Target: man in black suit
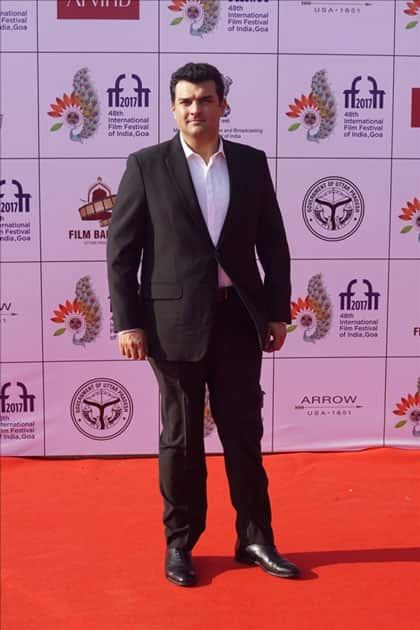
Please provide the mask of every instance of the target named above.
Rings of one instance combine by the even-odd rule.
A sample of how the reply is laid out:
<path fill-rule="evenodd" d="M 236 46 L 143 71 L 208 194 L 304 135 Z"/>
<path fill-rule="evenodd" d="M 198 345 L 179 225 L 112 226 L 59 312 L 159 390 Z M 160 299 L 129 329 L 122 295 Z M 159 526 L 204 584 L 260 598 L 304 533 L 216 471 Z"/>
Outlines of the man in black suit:
<path fill-rule="evenodd" d="M 180 132 L 171 140 L 130 155 L 119 189 L 108 236 L 108 269 L 113 315 L 121 353 L 129 359 L 149 359 L 160 386 L 162 426 L 159 456 L 160 487 L 163 498 L 166 542 L 165 575 L 171 582 L 185 587 L 197 583 L 190 552 L 206 525 L 206 471 L 203 432 L 204 394 L 208 385 L 212 412 L 222 444 L 232 503 L 236 510 L 237 541 L 234 558 L 245 564 L 256 564 L 273 576 L 296 577 L 299 569 L 278 553 L 274 545 L 266 476 L 262 463 L 260 444 L 262 433 L 260 374 L 262 350 L 269 352 L 280 349 L 286 336 L 286 322 L 290 322 L 290 257 L 285 233 L 264 152 L 219 138 L 219 122 L 226 109 L 223 78 L 214 65 L 189 63 L 172 74 L 170 88 L 173 113 Z M 256 264 L 256 250 L 265 274 L 263 283 Z M 137 277 L 141 262 L 140 286 Z"/>

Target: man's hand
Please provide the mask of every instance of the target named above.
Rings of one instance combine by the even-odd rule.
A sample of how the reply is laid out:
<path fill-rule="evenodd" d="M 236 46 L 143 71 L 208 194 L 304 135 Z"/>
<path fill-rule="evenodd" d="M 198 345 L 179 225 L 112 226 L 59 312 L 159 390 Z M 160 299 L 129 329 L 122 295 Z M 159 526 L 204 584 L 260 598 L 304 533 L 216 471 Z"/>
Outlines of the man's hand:
<path fill-rule="evenodd" d="M 279 350 L 284 344 L 287 332 L 287 325 L 283 322 L 268 322 L 268 328 L 267 333 L 263 350 L 266 352 L 273 352 Z"/>
<path fill-rule="evenodd" d="M 118 335 L 118 340 L 120 353 L 128 359 L 137 360 L 146 360 L 148 352 L 147 343 L 147 339 L 145 331 L 141 329 L 131 331 L 123 332 Z"/>

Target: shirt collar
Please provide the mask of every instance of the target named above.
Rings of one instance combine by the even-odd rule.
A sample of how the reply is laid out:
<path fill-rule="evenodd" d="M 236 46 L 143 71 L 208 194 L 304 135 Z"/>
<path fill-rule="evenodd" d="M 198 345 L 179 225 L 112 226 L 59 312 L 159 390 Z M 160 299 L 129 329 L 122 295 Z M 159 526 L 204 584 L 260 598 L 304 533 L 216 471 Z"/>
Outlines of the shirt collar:
<path fill-rule="evenodd" d="M 183 138 L 182 133 L 179 133 L 181 145 L 182 147 L 187 160 L 192 156 L 195 155 L 199 155 L 191 149 Z M 224 158 L 225 158 L 225 154 L 223 144 L 223 140 L 221 136 L 219 136 L 219 145 L 217 150 L 214 156 L 220 155 Z"/>

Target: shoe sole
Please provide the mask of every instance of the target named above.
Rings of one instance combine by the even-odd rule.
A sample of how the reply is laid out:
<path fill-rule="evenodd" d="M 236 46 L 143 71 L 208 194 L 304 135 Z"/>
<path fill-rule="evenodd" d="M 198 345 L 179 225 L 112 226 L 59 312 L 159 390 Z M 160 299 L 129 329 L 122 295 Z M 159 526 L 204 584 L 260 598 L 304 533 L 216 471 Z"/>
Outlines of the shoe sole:
<path fill-rule="evenodd" d="M 181 582 L 174 579 L 167 575 L 165 575 L 166 579 L 173 584 L 177 586 L 186 587 L 191 587 L 196 585 L 197 584 L 197 580 L 196 579 L 190 582 Z"/>
<path fill-rule="evenodd" d="M 299 573 L 293 574 L 280 574 L 269 570 L 262 564 L 256 560 L 241 558 L 235 556 L 235 561 L 242 564 L 249 566 L 257 566 L 263 570 L 263 571 L 272 576 L 287 579 L 295 579 L 299 577 Z"/>

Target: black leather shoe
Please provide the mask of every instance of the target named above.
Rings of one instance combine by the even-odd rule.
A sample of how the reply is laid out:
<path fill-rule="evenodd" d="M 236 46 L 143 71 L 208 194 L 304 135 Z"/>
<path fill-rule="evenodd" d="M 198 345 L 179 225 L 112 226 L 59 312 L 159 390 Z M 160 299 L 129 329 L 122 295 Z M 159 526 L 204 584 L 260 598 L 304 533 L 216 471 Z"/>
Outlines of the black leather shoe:
<path fill-rule="evenodd" d="M 287 558 L 283 557 L 279 554 L 274 546 L 256 544 L 252 544 L 245 547 L 237 546 L 235 552 L 235 561 L 249 565 L 257 565 L 266 572 L 274 576 L 288 578 L 295 578 L 299 576 L 299 570 L 297 566 L 290 562 Z"/>
<path fill-rule="evenodd" d="M 168 548 L 166 552 L 165 565 L 165 574 L 167 579 L 174 584 L 181 586 L 192 586 L 196 584 L 197 580 L 195 572 L 192 564 L 190 551 L 184 549 Z"/>

